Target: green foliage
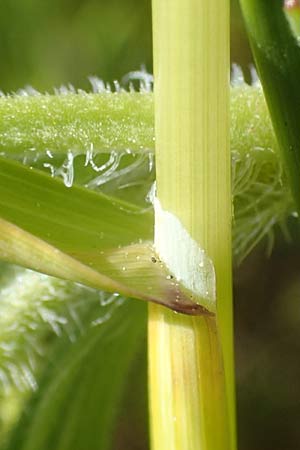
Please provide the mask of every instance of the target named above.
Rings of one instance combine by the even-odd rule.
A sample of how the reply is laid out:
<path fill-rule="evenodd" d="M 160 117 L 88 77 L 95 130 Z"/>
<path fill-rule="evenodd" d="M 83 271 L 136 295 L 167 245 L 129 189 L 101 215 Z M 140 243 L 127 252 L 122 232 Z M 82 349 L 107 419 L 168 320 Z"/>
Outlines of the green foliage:
<path fill-rule="evenodd" d="M 72 182 L 102 192 L 114 192 L 114 196 L 137 204 L 145 209 L 151 206 L 145 200 L 154 180 L 154 126 L 152 93 L 130 93 L 75 94 L 71 91 L 59 96 L 12 96 L 0 98 L 0 150 L 6 158 L 12 158 L 56 176 L 66 181 L 68 169 L 72 171 Z M 260 86 L 248 86 L 240 79 L 239 84 L 231 89 L 231 137 L 234 214 L 233 243 L 235 261 L 239 263 L 259 241 L 268 235 L 270 248 L 274 239 L 274 229 L 278 224 L 284 231 L 287 218 L 296 211 L 280 158 L 279 150 Z M 114 151 L 107 155 L 111 145 Z"/>
<path fill-rule="evenodd" d="M 268 237 L 268 253 L 272 248 L 275 236 L 276 226 L 279 226 L 285 235 L 287 234 L 287 218 L 295 212 L 295 207 L 281 162 L 279 154 L 279 150 L 260 87 L 252 87 L 244 85 L 234 87 L 231 99 L 231 141 L 234 211 L 233 236 L 233 250 L 236 263 L 240 263 L 264 237 Z"/>
<path fill-rule="evenodd" d="M 16 406 L 15 417 L 20 413 L 20 408 L 31 390 L 36 391 L 27 403 L 20 421 L 10 438 L 7 432 L 5 449 L 64 449 L 100 449 L 108 448 L 113 423 L 131 362 L 143 339 L 146 325 L 146 311 L 144 303 L 125 300 L 119 296 L 109 295 L 34 273 L 19 271 L 17 279 L 4 289 L 1 304 L 1 311 L 5 313 L 1 318 L 1 348 L 6 350 L 1 356 L 1 380 L 6 376 L 6 388 L 10 393 L 9 400 L 16 398 L 20 404 Z M 5 418 L 5 408 L 9 404 L 5 402 L 1 411 Z M 12 338 L 13 330 L 17 330 Z"/>
<path fill-rule="evenodd" d="M 151 211 L 144 211 L 133 205 L 78 186 L 66 186 L 59 180 L 15 162 L 0 158 L 1 189 L 0 202 L 2 208 L 0 248 L 2 260 L 22 265 L 47 274 L 82 283 L 95 288 L 121 293 L 128 296 L 149 300 L 169 306 L 177 311 L 195 314 L 201 313 L 203 309 L 196 296 L 185 288 L 180 281 L 175 283 L 167 267 L 160 261 L 151 244 L 153 232 L 153 219 Z"/>
<path fill-rule="evenodd" d="M 130 362 L 144 333 L 145 306 L 142 302 L 133 304 L 94 290 L 11 266 L 0 264 L 0 442 L 23 412 L 23 416 L 5 448 L 11 450 L 69 448 L 98 449 L 106 444 L 119 400 Z M 74 173 L 72 183 L 114 196 L 141 209 L 150 207 L 146 197 L 154 180 L 154 158 L 152 94 L 96 95 L 69 95 L 62 96 L 10 97 L 0 99 L 0 150 L 6 158 L 12 158 L 59 178 L 70 185 L 69 170 Z M 142 61 L 151 64 L 149 2 L 139 0 L 100 2 L 89 0 L 58 0 L 42 3 L 37 0 L 4 0 L 1 4 L 0 28 L 1 70 L 1 90 L 14 91 L 26 81 L 42 90 L 51 85 L 69 81 L 86 89 L 86 73 L 101 73 L 105 79 L 119 78 Z M 260 240 L 267 236 L 271 247 L 277 224 L 284 230 L 289 216 L 294 214 L 295 208 L 261 89 L 244 85 L 233 88 L 231 100 L 231 136 L 234 200 L 234 262 L 240 262 Z M 249 296 L 247 323 L 257 323 L 257 316 L 264 317 L 261 328 L 269 336 L 274 336 L 272 314 L 263 314 L 248 293 L 244 293 L 245 297 Z M 274 368 L 256 356 L 258 341 L 252 350 L 262 382 L 261 395 L 266 406 L 267 388 L 259 364 L 263 363 L 267 379 Z M 274 381 L 272 411 L 278 414 L 279 442 L 282 423 L 282 404 L 278 398 L 278 384 Z M 240 51 L 241 39 L 234 36 L 232 55 L 248 64 L 250 56 L 244 45 Z M 247 428 L 255 416 L 255 430 L 262 425 L 254 412 L 261 403 L 255 400 L 255 406 L 248 409 Z M 275 368 L 281 387 L 282 365 L 280 350 L 276 345 L 276 357 L 280 360 Z M 250 374 L 251 390 L 255 390 L 250 355 L 243 369 Z M 294 389 L 288 388 L 290 401 L 283 412 L 296 408 Z M 282 319 L 287 307 L 285 297 L 278 318 L 278 336 L 282 331 Z M 264 1 L 259 4 L 270 16 L 275 3 Z M 270 413 L 262 410 L 263 430 L 267 430 Z M 233 32 L 240 29 L 240 20 L 233 20 Z M 274 344 L 265 350 L 269 358 Z M 111 371 L 118 376 L 112 385 Z M 20 199 L 24 187 L 19 179 Z M 293 317 L 296 322 L 298 308 L 296 304 Z M 253 443 L 256 435 L 252 431 L 249 441 Z M 116 306 L 104 304 L 116 299 Z M 286 341 L 280 348 L 286 355 Z M 87 403 L 81 400 L 84 395 L 91 400 Z M 288 445 L 284 429 L 283 445 Z M 287 377 L 289 363 L 284 362 Z M 264 449 L 268 444 L 265 431 Z M 297 339 L 296 333 L 288 351 Z M 87 422 L 92 415 L 96 421 Z M 292 378 L 297 385 L 295 372 Z M 292 296 L 297 299 L 297 289 Z M 66 204 L 71 197 L 64 197 Z"/>
<path fill-rule="evenodd" d="M 300 66 L 300 48 L 285 16 L 283 8 L 284 2 L 280 1 L 275 2 L 255 0 L 242 0 L 241 3 L 254 55 L 260 76 L 275 132 L 279 143 L 282 157 L 291 188 L 298 210 L 300 210 L 300 191 L 299 187 L 300 169 L 300 153 L 299 149 L 300 135 L 300 129 L 298 120 L 300 112 L 300 97 L 299 88 Z M 272 7 L 272 14 L 269 13 Z"/>
<path fill-rule="evenodd" d="M 143 240 L 153 240 L 151 204 L 146 199 L 154 180 L 153 110 L 151 93 L 77 95 L 70 93 L 63 96 L 0 97 L 0 132 L 1 151 L 6 159 L 1 158 L 1 217 L 35 234 L 50 245 L 54 245 L 73 257 L 76 253 L 88 263 L 95 264 L 95 255 L 84 249 L 105 245 L 103 251 L 131 242 L 138 236 Z M 144 305 L 136 306 L 126 302 L 132 321 L 116 339 L 112 360 L 107 362 L 107 378 L 104 363 L 110 352 L 105 336 L 114 336 L 113 327 L 121 328 L 124 318 L 122 306 L 111 312 L 111 305 L 99 311 L 99 294 L 87 288 L 18 269 L 2 269 L 4 287 L 0 304 L 1 344 L 0 362 L 2 407 L 0 413 L 3 437 L 23 410 L 23 417 L 7 444 L 9 449 L 52 449 L 54 440 L 63 450 L 74 447 L 73 437 L 82 436 L 82 441 L 78 440 L 78 448 L 100 448 L 108 442 L 105 430 L 111 430 L 116 405 L 120 398 L 124 378 L 143 331 L 138 326 L 138 314 L 144 314 Z M 260 87 L 243 85 L 232 88 L 231 107 L 231 137 L 234 202 L 234 250 L 236 262 L 240 262 L 264 236 L 269 236 L 271 244 L 275 225 L 284 225 L 295 209 L 280 160 L 278 147 Z M 87 402 L 96 422 L 82 420 L 81 410 L 89 414 L 83 398 L 92 394 L 88 388 L 94 385 L 96 401 Z M 110 394 L 106 382 L 113 371 L 121 374 Z M 59 415 L 58 409 L 71 412 L 66 423 L 61 415 L 56 423 L 53 418 Z M 104 220 L 108 240 L 99 239 Z M 115 152 L 108 153 L 112 140 L 112 133 Z M 95 380 L 94 373 L 101 370 L 102 376 Z M 99 215 L 98 210 L 105 208 L 107 215 Z M 14 333 L 14 346 L 8 345 Z M 67 134 L 68 145 L 62 144 Z M 104 120 L 107 113 L 113 120 Z M 99 327 L 90 326 L 98 320 Z M 31 245 L 32 261 L 35 254 Z M 51 179 L 49 174 L 62 180 Z M 145 288 L 150 280 L 144 279 Z M 58 270 L 66 269 L 63 263 Z M 104 408 L 99 410 L 100 401 Z M 88 346 L 90 353 L 84 351 Z"/>
<path fill-rule="evenodd" d="M 0 90 L 15 91 L 26 83 L 43 90 L 69 82 L 83 88 L 87 88 L 86 75 L 101 74 L 105 80 L 120 79 L 124 74 L 145 64 L 150 71 L 152 61 L 151 38 L 151 2 L 147 0 L 104 0 L 100 2 L 96 0 L 56 0 L 40 2 L 39 0 L 2 0 L 0 22 L 0 52 L 2 56 L 0 82 Z"/>
<path fill-rule="evenodd" d="M 63 338 L 69 344 L 76 341 L 88 330 L 90 323 L 88 319 L 94 310 L 95 320 L 106 319 L 113 311 L 110 304 L 113 299 L 118 304 L 120 300 L 115 296 L 107 295 L 81 286 L 17 267 L 1 264 L 0 327 L 1 331 L 0 358 L 0 443 L 9 428 L 17 418 L 29 395 L 38 389 L 40 376 L 44 366 L 50 362 L 48 352 L 55 343 Z"/>

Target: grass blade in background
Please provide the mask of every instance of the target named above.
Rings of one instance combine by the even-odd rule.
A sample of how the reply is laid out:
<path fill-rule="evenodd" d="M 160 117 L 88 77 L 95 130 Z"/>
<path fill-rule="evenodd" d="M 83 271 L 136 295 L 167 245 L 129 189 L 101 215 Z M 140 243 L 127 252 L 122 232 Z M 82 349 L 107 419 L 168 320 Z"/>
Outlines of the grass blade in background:
<path fill-rule="evenodd" d="M 44 369 L 44 373 L 39 382 L 39 388 L 27 404 L 20 422 L 14 429 L 5 450 L 54 450 L 87 450 L 102 450 L 109 449 L 113 424 L 129 368 L 133 358 L 140 346 L 145 334 L 146 318 L 145 305 L 140 302 L 127 300 L 121 304 L 111 304 L 106 315 L 101 315 L 99 305 L 94 305 L 81 320 L 92 325 L 85 327 L 84 332 L 78 330 L 75 343 L 67 337 L 60 338 L 56 346 L 49 356 L 49 363 Z"/>
<path fill-rule="evenodd" d="M 300 208 L 300 129 L 299 125 L 300 109 L 300 93 L 299 89 L 300 69 L 300 49 L 296 39 L 292 32 L 283 9 L 284 1 L 240 0 L 252 48 L 276 135 L 277 137 L 293 195 L 299 212 Z"/>
<path fill-rule="evenodd" d="M 59 342 L 63 342 L 66 347 L 70 349 L 75 342 L 88 332 L 94 321 L 99 324 L 108 321 L 123 300 L 118 294 L 108 294 L 76 284 L 17 267 L 1 263 L 0 317 L 0 445 L 1 449 L 7 433 L 24 408 L 29 397 L 38 390 L 40 381 L 41 373 L 51 361 L 51 353 L 54 346 Z M 126 340 L 126 336 L 121 337 Z"/>

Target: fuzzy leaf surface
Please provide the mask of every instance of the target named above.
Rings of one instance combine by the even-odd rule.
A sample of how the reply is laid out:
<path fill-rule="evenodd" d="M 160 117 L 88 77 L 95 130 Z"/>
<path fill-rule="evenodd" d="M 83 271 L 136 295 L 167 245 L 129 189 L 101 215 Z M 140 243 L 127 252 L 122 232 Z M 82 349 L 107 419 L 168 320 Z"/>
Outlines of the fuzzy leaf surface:
<path fill-rule="evenodd" d="M 86 326 L 84 334 L 78 330 L 75 343 L 65 336 L 59 339 L 50 354 L 49 360 L 39 381 L 39 388 L 29 401 L 19 422 L 12 432 L 11 437 L 4 449 L 9 450 L 54 450 L 103 450 L 109 447 L 113 424 L 130 364 L 143 339 L 146 328 L 146 308 L 142 302 L 123 300 L 123 303 L 116 307 L 111 305 L 109 320 L 104 317 L 95 320 L 99 311 L 99 305 L 93 305 L 81 319 L 85 324 L 92 321 L 92 326 Z"/>

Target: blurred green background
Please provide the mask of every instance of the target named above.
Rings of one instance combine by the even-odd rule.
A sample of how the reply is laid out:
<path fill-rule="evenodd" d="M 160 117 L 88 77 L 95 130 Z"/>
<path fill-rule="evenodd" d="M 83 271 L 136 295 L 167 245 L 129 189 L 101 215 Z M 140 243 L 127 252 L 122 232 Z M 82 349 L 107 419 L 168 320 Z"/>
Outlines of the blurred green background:
<path fill-rule="evenodd" d="M 70 83 L 77 88 L 88 88 L 87 75 L 97 75 L 106 81 L 119 80 L 130 71 L 139 69 L 143 64 L 148 71 L 152 73 L 151 7 L 151 0 L 1 0 L 0 15 L 0 52 L 1 56 L 0 89 L 4 92 L 11 92 L 28 85 L 42 91 L 49 91 L 52 87 Z M 238 61 L 246 68 L 251 59 L 251 55 L 239 16 L 237 2 L 234 0 L 232 11 L 232 61 Z"/>
<path fill-rule="evenodd" d="M 70 83 L 80 88 L 88 88 L 87 75 L 97 75 L 106 81 L 118 80 L 129 71 L 139 69 L 143 63 L 150 72 L 152 70 L 151 25 L 151 1 L 145 0 L 1 0 L 0 13 L 0 52 L 1 56 L 0 89 L 5 92 L 14 91 L 28 83 L 41 91 L 50 90 L 54 86 Z"/>
<path fill-rule="evenodd" d="M 264 242 L 235 272 L 236 365 L 237 378 L 239 450 L 295 450 L 300 448 L 300 429 L 298 424 L 300 416 L 300 310 L 299 241 L 287 242 L 278 234 L 271 259 L 266 256 Z M 0 11 L 0 91 L 13 92 L 29 84 L 38 90 L 52 92 L 52 87 L 70 83 L 77 88 L 89 89 L 88 75 L 97 75 L 106 81 L 119 80 L 129 71 L 138 70 L 144 65 L 148 72 L 152 71 L 151 22 L 151 4 L 149 0 L 1 0 Z M 128 393 L 125 397 L 115 438 L 115 449 L 147 449 L 145 366 L 145 346 L 128 382 Z M 243 27 L 237 2 L 233 0 L 231 24 L 231 60 L 241 65 L 248 79 L 251 55 Z M 138 386 L 137 379 L 142 380 Z"/>

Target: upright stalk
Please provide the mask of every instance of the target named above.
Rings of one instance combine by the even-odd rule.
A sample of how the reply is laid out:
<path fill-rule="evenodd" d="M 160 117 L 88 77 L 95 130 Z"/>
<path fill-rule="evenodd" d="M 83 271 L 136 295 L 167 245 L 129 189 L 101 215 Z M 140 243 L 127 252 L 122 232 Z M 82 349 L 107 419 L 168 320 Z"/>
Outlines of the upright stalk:
<path fill-rule="evenodd" d="M 200 317 L 184 317 L 152 304 L 149 308 L 149 388 L 152 450 L 230 450 L 235 448 L 234 398 L 231 272 L 231 198 L 229 132 L 229 0 L 153 0 L 154 73 L 155 77 L 155 107 L 157 194 L 161 207 L 156 208 L 155 242 L 159 254 L 161 243 L 173 236 L 169 254 L 164 250 L 163 259 L 178 279 L 184 278 L 181 262 L 191 254 L 191 245 L 197 244 L 213 262 L 216 276 L 217 309 L 214 314 Z M 192 243 L 187 242 L 184 249 L 177 244 L 182 240 L 182 233 L 170 221 L 167 227 L 161 219 L 162 209 L 173 215 L 175 221 L 180 221 L 184 231 L 189 233 Z M 195 259 L 190 275 L 191 286 L 195 276 L 200 270 Z"/>

